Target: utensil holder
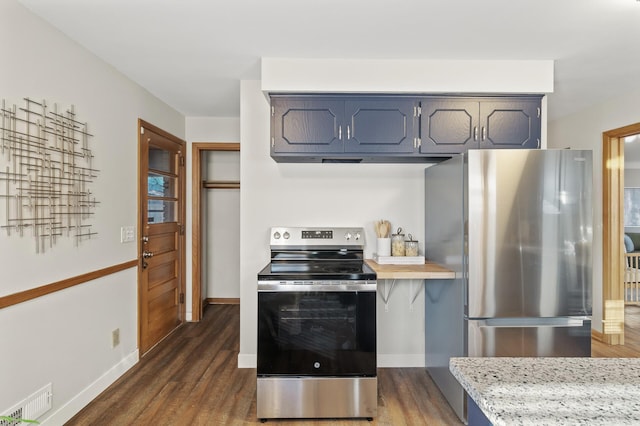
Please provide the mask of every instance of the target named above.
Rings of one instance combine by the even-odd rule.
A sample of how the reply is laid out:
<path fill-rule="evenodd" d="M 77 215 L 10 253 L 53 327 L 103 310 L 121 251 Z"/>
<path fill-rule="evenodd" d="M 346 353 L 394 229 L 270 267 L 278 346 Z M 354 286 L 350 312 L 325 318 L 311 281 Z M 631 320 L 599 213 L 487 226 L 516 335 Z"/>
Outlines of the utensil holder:
<path fill-rule="evenodd" d="M 377 252 L 376 252 L 378 256 L 390 256 L 391 252 L 391 239 L 389 238 L 377 238 Z"/>

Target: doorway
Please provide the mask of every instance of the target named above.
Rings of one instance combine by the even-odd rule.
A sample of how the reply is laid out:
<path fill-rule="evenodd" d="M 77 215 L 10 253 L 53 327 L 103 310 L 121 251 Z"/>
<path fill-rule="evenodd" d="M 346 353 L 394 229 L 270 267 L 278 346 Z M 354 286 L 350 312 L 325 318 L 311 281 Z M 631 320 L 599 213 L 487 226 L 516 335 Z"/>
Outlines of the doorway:
<path fill-rule="evenodd" d="M 139 223 L 140 237 L 138 243 L 139 262 L 138 273 L 139 327 L 139 345 L 141 356 L 163 339 L 184 322 L 185 314 L 184 294 L 185 258 L 185 237 L 184 233 L 185 201 L 184 156 L 186 143 L 178 138 L 146 122 L 139 120 L 139 182 L 138 186 L 139 202 Z"/>
<path fill-rule="evenodd" d="M 603 133 L 603 214 L 603 292 L 602 296 L 603 304 L 603 331 L 602 340 L 611 345 L 624 345 L 624 272 L 620 262 L 624 257 L 623 235 L 624 231 L 624 138 L 636 134 L 640 133 L 640 123 L 627 126 L 609 131 Z"/>
<path fill-rule="evenodd" d="M 240 188 L 240 182 L 230 181 L 204 181 L 203 176 L 204 158 L 208 153 L 219 152 L 240 152 L 240 143 L 210 142 L 192 143 L 192 268 L 192 321 L 198 321 L 202 319 L 204 309 L 207 303 L 207 293 L 203 276 L 204 245 L 203 236 L 203 208 L 204 200 L 202 196 L 203 188 L 209 187 L 230 188 Z"/>

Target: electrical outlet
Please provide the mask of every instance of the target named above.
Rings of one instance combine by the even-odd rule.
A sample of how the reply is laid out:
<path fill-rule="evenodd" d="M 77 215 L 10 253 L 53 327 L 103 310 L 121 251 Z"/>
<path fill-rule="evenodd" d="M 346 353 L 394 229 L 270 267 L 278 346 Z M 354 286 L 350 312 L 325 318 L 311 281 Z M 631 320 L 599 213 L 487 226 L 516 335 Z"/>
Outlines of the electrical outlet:
<path fill-rule="evenodd" d="M 120 332 L 118 327 L 117 329 L 113 330 L 112 333 L 112 348 L 114 348 L 118 346 L 120 342 Z"/>

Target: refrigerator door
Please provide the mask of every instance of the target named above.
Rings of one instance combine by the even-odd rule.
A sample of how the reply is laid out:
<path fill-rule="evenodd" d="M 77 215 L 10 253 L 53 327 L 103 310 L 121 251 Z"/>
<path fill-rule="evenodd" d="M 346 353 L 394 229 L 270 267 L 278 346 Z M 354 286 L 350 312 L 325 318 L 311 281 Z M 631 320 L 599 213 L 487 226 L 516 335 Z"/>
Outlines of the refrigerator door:
<path fill-rule="evenodd" d="M 573 317 L 569 318 L 509 318 L 478 320 L 468 320 L 468 356 L 475 357 L 591 357 L 591 320 L 587 317 Z"/>
<path fill-rule="evenodd" d="M 468 206 L 467 242 L 468 246 L 468 284 L 465 310 L 468 318 L 591 316 L 592 301 L 592 188 L 592 151 L 562 150 L 469 150 L 464 199 Z"/>

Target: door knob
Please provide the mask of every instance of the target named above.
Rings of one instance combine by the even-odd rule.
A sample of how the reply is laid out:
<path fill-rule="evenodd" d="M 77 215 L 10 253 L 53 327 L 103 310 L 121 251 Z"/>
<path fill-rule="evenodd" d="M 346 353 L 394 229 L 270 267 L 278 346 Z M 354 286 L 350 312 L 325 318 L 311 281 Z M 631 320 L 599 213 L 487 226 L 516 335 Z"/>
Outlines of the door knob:
<path fill-rule="evenodd" d="M 142 253 L 142 257 L 145 259 L 147 259 L 153 257 L 154 253 L 153 252 L 145 251 Z"/>

